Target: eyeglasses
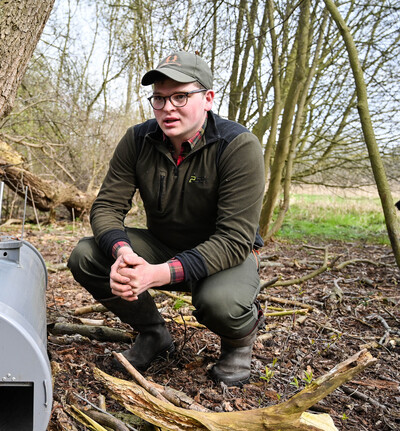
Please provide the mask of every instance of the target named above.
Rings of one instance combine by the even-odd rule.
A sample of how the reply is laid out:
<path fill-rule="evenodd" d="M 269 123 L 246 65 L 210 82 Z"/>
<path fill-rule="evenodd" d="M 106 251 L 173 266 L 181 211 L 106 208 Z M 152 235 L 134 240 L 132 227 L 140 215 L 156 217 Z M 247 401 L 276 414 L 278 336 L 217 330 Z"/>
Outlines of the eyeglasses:
<path fill-rule="evenodd" d="M 197 89 L 192 91 L 186 92 L 177 92 L 172 94 L 168 96 L 164 96 L 154 95 L 148 98 L 151 105 L 155 110 L 160 110 L 164 108 L 167 98 L 171 104 L 175 107 L 183 107 L 187 104 L 188 100 L 188 96 L 191 94 L 209 91 L 206 89 Z"/>

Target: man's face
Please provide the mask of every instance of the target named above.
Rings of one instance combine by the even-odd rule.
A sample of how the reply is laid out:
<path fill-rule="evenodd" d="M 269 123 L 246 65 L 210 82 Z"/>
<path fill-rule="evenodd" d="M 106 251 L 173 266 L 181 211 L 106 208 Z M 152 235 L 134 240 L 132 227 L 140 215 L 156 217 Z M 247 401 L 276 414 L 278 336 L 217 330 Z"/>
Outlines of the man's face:
<path fill-rule="evenodd" d="M 155 117 L 160 127 L 174 144 L 179 144 L 194 136 L 204 123 L 206 114 L 212 107 L 214 93 L 211 89 L 206 92 L 201 92 L 192 94 L 188 96 L 188 100 L 186 105 L 182 107 L 175 107 L 167 98 L 164 108 L 158 110 L 154 110 Z M 154 85 L 153 95 L 164 96 L 169 96 L 177 92 L 188 92 L 199 88 L 193 83 L 179 83 L 171 79 L 167 79 L 161 82 L 156 82 Z"/>

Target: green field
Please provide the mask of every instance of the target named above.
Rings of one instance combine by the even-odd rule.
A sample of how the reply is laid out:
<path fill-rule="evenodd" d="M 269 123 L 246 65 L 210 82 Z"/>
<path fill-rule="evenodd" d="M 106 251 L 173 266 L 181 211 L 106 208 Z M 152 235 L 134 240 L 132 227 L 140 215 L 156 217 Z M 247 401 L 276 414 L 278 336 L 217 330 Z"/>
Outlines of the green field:
<path fill-rule="evenodd" d="M 362 197 L 340 197 L 332 195 L 304 194 L 292 194 L 290 207 L 280 231 L 276 236 L 281 239 L 292 240 L 299 240 L 309 238 L 324 240 L 357 241 L 380 244 L 389 244 L 381 203 L 378 198 Z"/>

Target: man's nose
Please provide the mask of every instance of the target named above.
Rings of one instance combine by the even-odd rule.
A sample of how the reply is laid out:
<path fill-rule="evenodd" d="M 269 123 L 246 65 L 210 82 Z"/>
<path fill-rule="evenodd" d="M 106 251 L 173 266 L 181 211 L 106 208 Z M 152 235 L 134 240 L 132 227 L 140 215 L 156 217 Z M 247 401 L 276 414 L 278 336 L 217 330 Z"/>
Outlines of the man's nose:
<path fill-rule="evenodd" d="M 166 110 L 171 110 L 175 109 L 175 106 L 174 106 L 169 98 L 167 98 L 166 97 L 165 102 L 163 109 Z"/>

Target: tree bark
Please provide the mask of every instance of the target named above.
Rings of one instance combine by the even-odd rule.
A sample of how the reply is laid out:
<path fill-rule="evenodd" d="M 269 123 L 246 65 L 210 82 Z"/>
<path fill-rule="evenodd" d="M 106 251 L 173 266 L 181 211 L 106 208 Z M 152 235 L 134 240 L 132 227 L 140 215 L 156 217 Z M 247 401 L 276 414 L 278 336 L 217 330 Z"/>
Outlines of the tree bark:
<path fill-rule="evenodd" d="M 18 88 L 25 73 L 28 63 L 39 40 L 53 6 L 55 0 L 16 0 L 10 1 L 0 0 L 0 119 L 8 115 L 12 108 Z"/>
<path fill-rule="evenodd" d="M 372 169 L 380 198 L 385 218 L 388 234 L 397 265 L 400 269 L 400 227 L 385 170 L 376 140 L 369 110 L 367 91 L 364 79 L 363 71 L 360 63 L 357 50 L 352 36 L 345 22 L 335 4 L 332 0 L 324 0 L 326 6 L 337 26 L 344 40 L 348 54 L 355 82 L 358 102 L 358 110 L 364 138 L 368 151 Z"/>

